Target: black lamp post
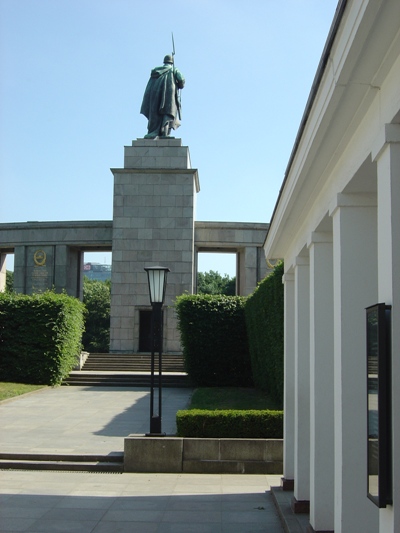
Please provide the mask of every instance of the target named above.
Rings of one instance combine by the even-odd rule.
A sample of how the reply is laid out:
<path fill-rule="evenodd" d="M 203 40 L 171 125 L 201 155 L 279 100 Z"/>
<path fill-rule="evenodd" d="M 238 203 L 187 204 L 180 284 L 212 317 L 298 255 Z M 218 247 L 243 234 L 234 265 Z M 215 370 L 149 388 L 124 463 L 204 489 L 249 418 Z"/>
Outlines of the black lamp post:
<path fill-rule="evenodd" d="M 162 306 L 164 302 L 167 280 L 167 275 L 170 271 L 167 267 L 155 266 L 153 267 L 145 267 L 144 269 L 147 273 L 149 286 L 150 300 L 152 307 L 151 334 L 151 343 L 152 347 L 151 360 L 151 384 L 150 407 L 150 432 L 147 436 L 159 436 L 164 435 L 161 430 L 162 410 L 162 350 L 163 338 L 162 315 Z M 159 353 L 158 395 L 158 413 L 155 413 L 154 407 L 155 357 L 155 352 Z"/>

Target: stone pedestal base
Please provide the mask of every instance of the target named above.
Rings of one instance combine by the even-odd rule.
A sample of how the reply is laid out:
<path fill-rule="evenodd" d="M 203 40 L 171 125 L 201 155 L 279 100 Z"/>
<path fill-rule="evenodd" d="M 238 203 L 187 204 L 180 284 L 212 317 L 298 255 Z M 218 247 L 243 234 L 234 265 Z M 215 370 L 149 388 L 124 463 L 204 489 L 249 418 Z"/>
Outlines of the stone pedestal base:
<path fill-rule="evenodd" d="M 160 265 L 170 268 L 164 310 L 164 352 L 181 352 L 180 338 L 177 330 L 175 312 L 169 308 L 176 296 L 185 292 L 192 293 L 194 277 L 194 219 L 196 194 L 199 190 L 197 170 L 191 168 L 188 148 L 181 146 L 181 139 L 161 139 L 155 140 L 139 139 L 125 148 L 124 169 L 112 169 L 114 176 L 114 192 L 111 308 L 110 351 L 116 353 L 150 352 L 149 346 L 145 345 L 150 335 L 148 314 L 151 310 L 147 277 L 143 267 Z"/>
<path fill-rule="evenodd" d="M 281 479 L 281 487 L 283 491 L 293 491 L 294 489 L 294 480 L 292 479 L 287 479 L 283 477 Z"/>
<path fill-rule="evenodd" d="M 293 513 L 298 514 L 306 514 L 310 512 L 310 504 L 309 500 L 297 500 L 294 496 L 291 502 L 291 508 Z"/>
<path fill-rule="evenodd" d="M 334 533 L 334 531 L 332 530 L 316 530 L 309 524 L 307 528 L 306 533 Z"/>

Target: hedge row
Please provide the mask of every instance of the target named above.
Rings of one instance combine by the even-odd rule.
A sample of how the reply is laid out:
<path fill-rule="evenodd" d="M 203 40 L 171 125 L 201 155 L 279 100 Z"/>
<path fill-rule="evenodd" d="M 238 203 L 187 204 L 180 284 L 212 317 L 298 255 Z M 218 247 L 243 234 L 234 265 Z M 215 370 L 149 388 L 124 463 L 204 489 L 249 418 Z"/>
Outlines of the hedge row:
<path fill-rule="evenodd" d="M 245 309 L 245 313 L 253 377 L 256 387 L 267 391 L 272 398 L 281 403 L 283 399 L 283 364 L 284 342 L 284 300 L 282 279 L 283 273 L 283 263 L 280 263 L 268 277 L 264 279 L 247 299 Z"/>
<path fill-rule="evenodd" d="M 204 410 L 195 409 L 191 410 L 184 410 L 178 411 L 176 416 L 177 430 L 177 435 L 181 437 L 204 438 L 273 438 L 277 439 L 283 438 L 283 411 L 257 410 Z"/>
<path fill-rule="evenodd" d="M 61 383 L 75 365 L 81 348 L 84 306 L 78 299 L 63 294 L 47 293 L 30 296 L 19 294 L 0 294 L 0 381 L 19 382 L 25 383 L 55 385 Z"/>
<path fill-rule="evenodd" d="M 283 263 L 279 263 L 269 276 L 262 281 L 248 298 L 210 295 L 184 295 L 176 298 L 176 308 L 183 352 L 187 371 L 196 386 L 255 386 L 268 392 L 272 399 L 279 403 L 283 401 L 284 306 L 282 277 L 283 273 Z"/>
<path fill-rule="evenodd" d="M 212 295 L 190 295 L 186 294 L 176 298 L 176 310 L 178 317 L 178 326 L 181 336 L 181 342 L 187 371 L 195 386 L 252 386 L 251 367 L 247 338 L 244 311 L 245 298 L 236 296 Z"/>

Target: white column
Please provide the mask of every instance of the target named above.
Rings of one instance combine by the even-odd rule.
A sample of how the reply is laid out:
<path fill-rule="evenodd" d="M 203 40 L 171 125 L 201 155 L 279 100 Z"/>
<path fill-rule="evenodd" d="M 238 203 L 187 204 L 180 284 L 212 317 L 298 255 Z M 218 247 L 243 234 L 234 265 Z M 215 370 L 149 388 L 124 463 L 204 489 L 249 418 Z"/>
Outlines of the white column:
<path fill-rule="evenodd" d="M 333 531 L 334 527 L 334 390 L 333 384 L 334 362 L 333 333 L 333 246 L 331 233 L 313 233 L 309 244 L 310 260 L 310 523 L 315 531 Z"/>
<path fill-rule="evenodd" d="M 284 456 L 283 458 L 284 466 L 282 485 L 283 489 L 287 488 L 291 489 L 294 478 L 294 443 L 295 433 L 294 428 L 295 394 L 295 360 L 294 337 L 294 316 L 295 312 L 294 307 L 295 303 L 294 294 L 294 273 L 288 272 L 283 275 L 284 291 Z"/>
<path fill-rule="evenodd" d="M 365 308 L 377 302 L 377 221 L 374 195 L 348 194 L 350 195 L 338 195 L 336 204 L 331 213 L 333 220 L 334 282 L 334 342 L 335 472 L 335 533 L 359 532 L 374 533 L 378 531 L 378 509 L 367 497 L 367 450 L 366 375 Z"/>
<path fill-rule="evenodd" d="M 393 464 L 392 469 L 393 505 L 380 510 L 380 526 L 379 531 L 394 533 L 400 531 L 400 461 L 396 460 L 400 447 L 400 383 L 398 377 L 400 373 L 400 330 L 398 326 L 400 322 L 400 277 L 399 273 L 400 255 L 400 126 L 396 124 L 389 124 L 385 127 L 372 155 L 377 162 L 378 192 L 378 281 L 379 301 L 392 306 L 392 435 Z"/>
<path fill-rule="evenodd" d="M 295 502 L 309 502 L 310 463 L 310 377 L 309 372 L 310 368 L 309 337 L 310 326 L 309 305 L 309 262 L 308 257 L 297 257 L 294 266 L 295 277 L 295 393 L 295 435 L 294 468 L 295 477 L 294 490 Z"/>
<path fill-rule="evenodd" d="M 4 292 L 6 287 L 6 260 L 7 254 L 0 253 L 0 292 Z"/>

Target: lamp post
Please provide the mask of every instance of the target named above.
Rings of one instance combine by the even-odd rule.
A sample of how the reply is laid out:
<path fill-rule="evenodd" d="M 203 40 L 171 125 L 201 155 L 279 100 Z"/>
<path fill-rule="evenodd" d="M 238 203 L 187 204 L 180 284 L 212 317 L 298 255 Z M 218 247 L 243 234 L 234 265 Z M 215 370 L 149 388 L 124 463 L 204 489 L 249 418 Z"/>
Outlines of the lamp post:
<path fill-rule="evenodd" d="M 164 435 L 161 430 L 162 410 L 162 352 L 163 338 L 162 315 L 162 306 L 164 302 L 167 280 L 167 275 L 170 271 L 167 267 L 155 266 L 153 267 L 145 267 L 144 269 L 147 273 L 149 286 L 150 300 L 152 307 L 151 332 L 151 344 L 152 348 L 151 357 L 151 379 L 150 412 L 150 432 L 147 436 L 159 436 Z M 154 405 L 155 373 L 155 354 L 157 351 L 159 355 L 158 392 L 158 412 L 155 413 Z"/>

